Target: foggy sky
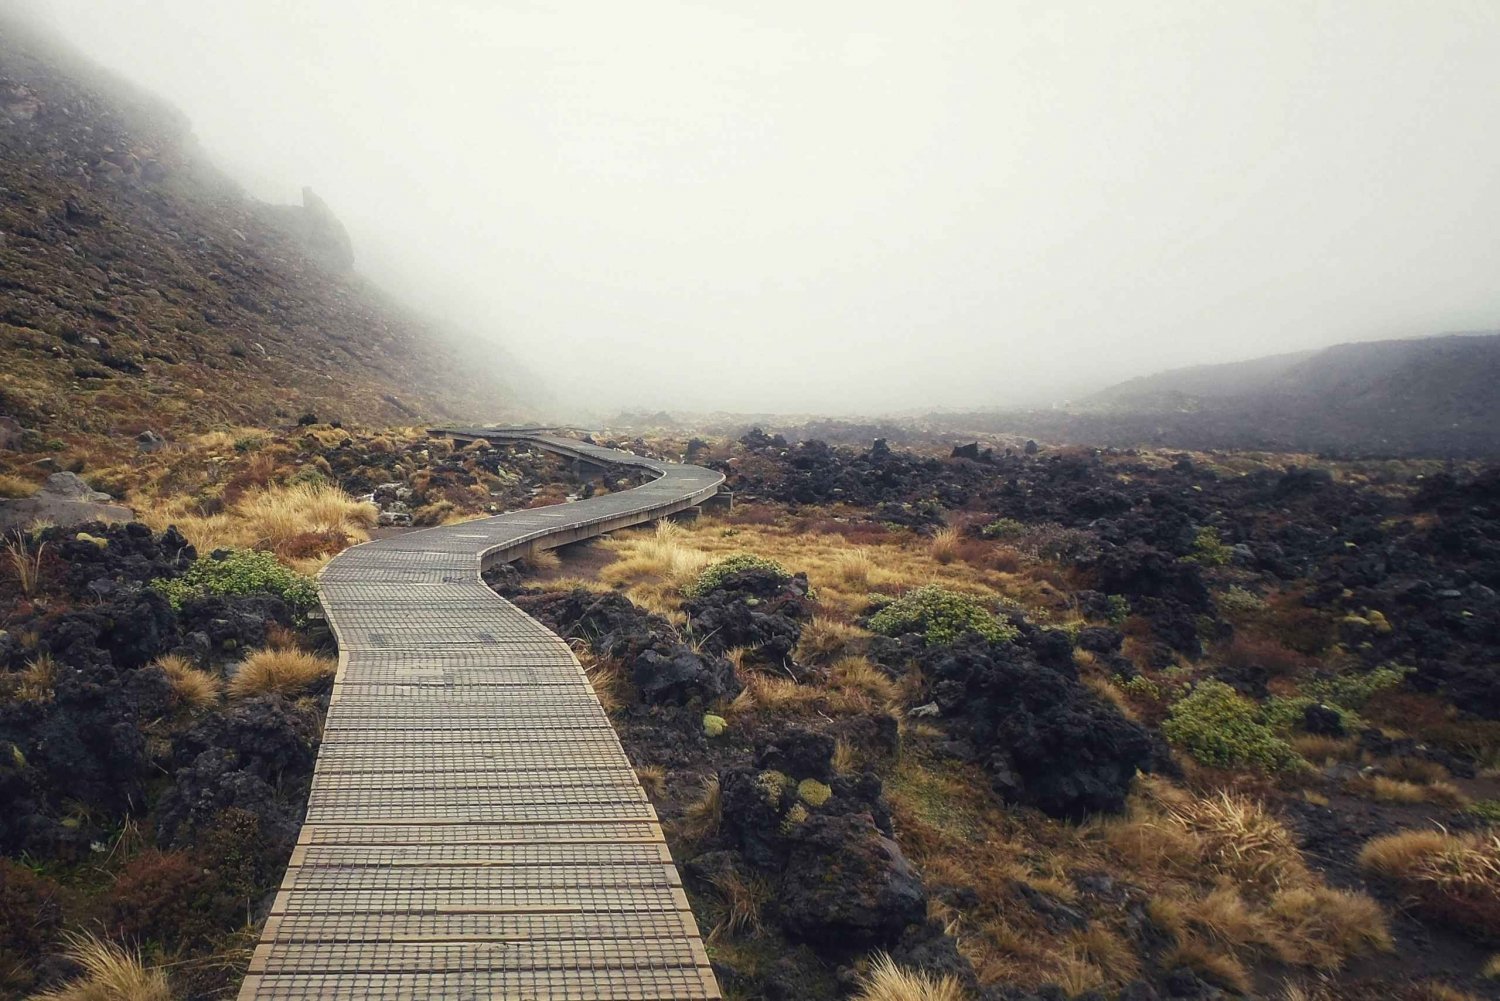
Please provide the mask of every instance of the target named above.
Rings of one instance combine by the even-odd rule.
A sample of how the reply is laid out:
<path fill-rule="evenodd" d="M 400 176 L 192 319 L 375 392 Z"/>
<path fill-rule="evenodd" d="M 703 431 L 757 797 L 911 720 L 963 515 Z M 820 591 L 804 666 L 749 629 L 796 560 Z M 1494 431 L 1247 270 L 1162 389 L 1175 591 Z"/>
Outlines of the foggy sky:
<path fill-rule="evenodd" d="M 575 405 L 868 413 L 929 406 L 999 406 L 1055 399 L 1161 368 L 1259 355 L 1345 341 L 1500 326 L 1496 101 L 1500 91 L 1500 5 L 1491 0 L 910 2 L 365 0 L 33 0 L 89 55 L 165 96 L 188 114 L 207 152 L 258 197 L 294 203 L 310 184 L 349 225 L 361 271 L 475 337 L 492 338 L 542 374 L 583 359 L 592 371 L 556 383 Z"/>

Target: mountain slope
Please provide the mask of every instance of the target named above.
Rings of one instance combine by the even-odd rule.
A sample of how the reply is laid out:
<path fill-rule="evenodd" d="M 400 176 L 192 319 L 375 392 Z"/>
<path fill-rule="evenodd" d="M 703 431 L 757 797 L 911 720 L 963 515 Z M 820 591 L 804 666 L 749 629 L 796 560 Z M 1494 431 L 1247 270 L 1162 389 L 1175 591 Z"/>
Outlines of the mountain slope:
<path fill-rule="evenodd" d="M 1014 432 L 1052 440 L 1096 445 L 1307 451 L 1346 456 L 1425 456 L 1467 458 L 1500 456 L 1500 333 L 1477 333 L 1338 345 L 1317 351 L 1177 370 L 1134 379 L 1102 391 L 1071 410 L 932 415 L 930 421 L 955 433 Z"/>
<path fill-rule="evenodd" d="M 380 423 L 428 418 L 497 418 L 515 407 L 503 368 L 449 343 L 351 271 L 348 239 L 328 208 L 309 191 L 302 207 L 266 205 L 246 196 L 202 157 L 181 114 L 128 83 L 91 66 L 36 29 L 0 16 L 0 412 L 31 428 L 60 436 L 270 421 L 313 411 L 321 417 Z"/>

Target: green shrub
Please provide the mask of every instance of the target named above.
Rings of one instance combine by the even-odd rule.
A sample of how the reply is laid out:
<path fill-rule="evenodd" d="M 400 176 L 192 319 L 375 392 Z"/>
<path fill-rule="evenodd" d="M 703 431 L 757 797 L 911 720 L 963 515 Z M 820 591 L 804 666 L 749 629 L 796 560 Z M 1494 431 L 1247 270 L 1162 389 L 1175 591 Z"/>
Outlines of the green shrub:
<path fill-rule="evenodd" d="M 1000 518 L 983 527 L 981 531 L 982 536 L 987 539 L 1013 538 L 1022 535 L 1026 530 L 1025 524 L 1015 519 L 1009 518 Z"/>
<path fill-rule="evenodd" d="M 1247 616 L 1263 611 L 1267 606 L 1264 599 L 1245 588 L 1235 585 L 1216 596 L 1216 602 L 1220 611 L 1227 615 Z"/>
<path fill-rule="evenodd" d="M 271 552 L 237 549 L 230 550 L 221 558 L 208 557 L 197 560 L 179 578 L 158 578 L 151 585 L 168 598 L 174 608 L 179 610 L 185 600 L 208 595 L 241 595 L 267 591 L 283 599 L 299 613 L 304 613 L 316 607 L 318 602 L 316 587 L 310 579 L 282 565 Z"/>
<path fill-rule="evenodd" d="M 870 620 L 871 630 L 886 636 L 898 636 L 910 633 L 922 633 L 928 645 L 950 644 L 966 633 L 972 632 L 989 641 L 1013 641 L 1018 631 L 1008 623 L 1003 622 L 972 598 L 948 590 L 936 585 L 928 585 L 911 591 L 880 609 Z"/>
<path fill-rule="evenodd" d="M 1211 526 L 1204 526 L 1197 531 L 1191 553 L 1187 559 L 1205 566 L 1222 566 L 1229 563 L 1233 550 L 1221 540 L 1217 529 Z"/>
<path fill-rule="evenodd" d="M 1106 595 L 1107 621 L 1114 625 L 1121 625 L 1130 615 L 1132 610 L 1129 601 L 1124 595 L 1116 594 Z"/>
<path fill-rule="evenodd" d="M 1254 704 L 1222 681 L 1208 680 L 1199 683 L 1190 694 L 1172 706 L 1162 731 L 1169 741 L 1183 749 L 1199 762 L 1214 767 L 1252 766 L 1274 771 L 1294 767 L 1300 759 L 1287 743 L 1278 737 L 1262 717 Z"/>
<path fill-rule="evenodd" d="M 708 593 L 721 585 L 729 577 L 737 573 L 749 570 L 764 570 L 772 573 L 782 580 L 790 579 L 791 575 L 784 567 L 777 562 L 747 553 L 739 553 L 714 562 L 701 572 L 695 582 L 683 590 L 688 597 L 698 597 Z"/>
<path fill-rule="evenodd" d="M 1314 678 L 1303 683 L 1300 688 L 1305 693 L 1326 702 L 1353 709 L 1362 708 L 1373 696 L 1381 691 L 1399 686 L 1412 668 L 1399 666 L 1383 666 L 1363 674 L 1351 674 L 1337 675 L 1330 678 Z"/>

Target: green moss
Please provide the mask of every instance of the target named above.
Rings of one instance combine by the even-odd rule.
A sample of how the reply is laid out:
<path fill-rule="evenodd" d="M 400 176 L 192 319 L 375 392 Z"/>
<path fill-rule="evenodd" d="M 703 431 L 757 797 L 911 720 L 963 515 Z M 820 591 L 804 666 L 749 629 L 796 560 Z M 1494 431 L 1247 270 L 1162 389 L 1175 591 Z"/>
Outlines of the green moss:
<path fill-rule="evenodd" d="M 775 770 L 767 770 L 762 772 L 757 776 L 756 785 L 762 796 L 771 806 L 779 806 L 784 793 L 792 784 L 792 780 L 783 773 Z"/>
<path fill-rule="evenodd" d="M 780 829 L 783 834 L 789 834 L 799 826 L 809 820 L 810 814 L 806 807 L 799 803 L 795 803 L 787 812 L 780 824 Z"/>
<path fill-rule="evenodd" d="M 184 600 L 209 595 L 235 595 L 268 592 L 282 598 L 301 615 L 318 606 L 317 590 L 312 580 L 282 565 L 272 553 L 250 550 L 230 550 L 221 558 L 202 558 L 192 564 L 185 573 L 176 578 L 158 578 L 151 585 L 168 598 L 175 609 L 180 609 Z"/>
<path fill-rule="evenodd" d="M 1210 680 L 1199 683 L 1190 694 L 1172 706 L 1162 731 L 1169 741 L 1180 747 L 1201 763 L 1215 767 L 1255 767 L 1270 771 L 1284 770 L 1296 766 L 1300 760 L 1290 746 L 1273 732 L 1254 704 L 1223 682 Z"/>
<path fill-rule="evenodd" d="M 1000 620 L 974 599 L 935 585 L 929 585 L 911 591 L 880 609 L 870 620 L 871 630 L 886 636 L 898 636 L 910 633 L 922 634 L 928 645 L 950 644 L 964 634 L 974 633 L 987 640 L 997 642 L 1014 640 L 1018 633 L 1013 626 Z"/>
<path fill-rule="evenodd" d="M 790 579 L 791 575 L 784 567 L 777 562 L 748 553 L 739 553 L 714 562 L 701 572 L 695 582 L 683 590 L 688 597 L 697 597 L 708 593 L 721 585 L 726 579 L 734 574 L 749 570 L 763 570 L 771 572 L 780 580 Z"/>
<path fill-rule="evenodd" d="M 705 714 L 702 721 L 704 733 L 711 738 L 720 736 L 727 730 L 728 724 L 724 717 L 713 714 Z"/>
<path fill-rule="evenodd" d="M 832 790 L 828 785 L 817 780 L 809 778 L 803 780 L 798 784 L 797 791 L 800 800 L 810 806 L 815 808 L 824 805 L 832 795 Z"/>

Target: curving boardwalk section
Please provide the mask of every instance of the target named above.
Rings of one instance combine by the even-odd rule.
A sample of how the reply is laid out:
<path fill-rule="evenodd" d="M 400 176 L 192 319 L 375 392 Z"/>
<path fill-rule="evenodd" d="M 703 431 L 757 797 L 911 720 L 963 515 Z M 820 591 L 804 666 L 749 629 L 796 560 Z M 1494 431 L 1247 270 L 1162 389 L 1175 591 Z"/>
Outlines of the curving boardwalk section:
<path fill-rule="evenodd" d="M 571 649 L 561 639 L 488 589 L 479 578 L 480 567 L 676 512 L 713 496 L 723 476 L 699 467 L 664 463 L 543 434 L 470 429 L 454 435 L 523 441 L 585 462 L 635 465 L 658 475 L 642 487 L 577 502 L 401 535 L 352 548 L 332 561 L 318 578 L 322 601 L 340 645 L 339 668 L 302 832 L 240 995 L 241 1001 L 372 999 L 530 999 L 554 1001 L 686 1001 L 721 997 L 656 817 Z"/>

